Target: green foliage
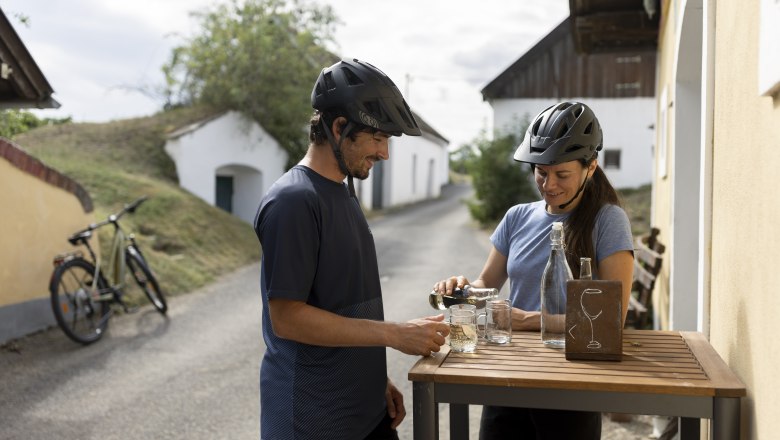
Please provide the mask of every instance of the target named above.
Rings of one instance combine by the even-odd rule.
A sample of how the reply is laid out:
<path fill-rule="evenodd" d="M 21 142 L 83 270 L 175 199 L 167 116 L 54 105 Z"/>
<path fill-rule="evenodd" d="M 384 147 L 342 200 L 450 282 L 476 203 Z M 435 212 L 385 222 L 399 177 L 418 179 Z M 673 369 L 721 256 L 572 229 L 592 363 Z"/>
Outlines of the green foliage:
<path fill-rule="evenodd" d="M 58 119 L 50 118 L 41 119 L 32 113 L 27 111 L 13 109 L 9 110 L 0 111 L 0 136 L 11 139 L 18 134 L 23 133 L 40 126 L 50 124 L 55 125 L 68 123 L 72 122 L 70 117 Z"/>
<path fill-rule="evenodd" d="M 477 200 L 468 203 L 472 217 L 485 227 L 499 221 L 510 207 L 517 204 L 537 200 L 538 196 L 530 181 L 528 167 L 513 160 L 513 155 L 518 143 L 517 137 L 512 134 L 497 135 L 495 139 L 489 140 L 483 135 L 475 141 L 479 155 L 469 162 L 468 170 L 473 179 L 473 183 Z"/>
<path fill-rule="evenodd" d="M 289 165 L 296 163 L 305 153 L 308 144 L 307 123 L 311 114 L 310 94 L 315 80 L 322 68 L 336 61 L 323 45 L 332 41 L 332 31 L 336 18 L 329 6 L 320 7 L 306 4 L 301 0 L 231 0 L 231 2 L 195 15 L 201 22 L 200 34 L 189 40 L 188 44 L 174 49 L 169 62 L 163 67 L 167 83 L 167 106 L 188 105 L 192 103 L 204 103 L 220 109 L 232 109 L 242 111 L 265 128 L 289 153 Z"/>
<path fill-rule="evenodd" d="M 47 125 L 16 136 L 15 142 L 48 165 L 76 180 L 88 191 L 94 202 L 94 220 L 99 221 L 116 212 L 124 205 L 143 195 L 151 197 L 135 213 L 122 218 L 122 224 L 129 231 L 136 232 L 136 238 L 166 293 L 173 295 L 191 291 L 212 281 L 220 275 L 259 260 L 260 248 L 251 226 L 236 217 L 206 203 L 177 185 L 173 163 L 163 150 L 166 133 L 199 120 L 214 113 L 212 108 L 194 107 L 165 111 L 149 117 L 116 121 L 103 124 L 77 123 L 56 126 Z M 111 237 L 110 228 L 102 228 L 98 233 L 102 250 L 106 253 Z M 70 250 L 66 237 L 62 237 L 62 251 Z"/>
<path fill-rule="evenodd" d="M 460 174 L 468 174 L 468 165 L 477 158 L 477 155 L 470 145 L 466 144 L 463 144 L 456 150 L 449 152 L 450 170 Z"/>

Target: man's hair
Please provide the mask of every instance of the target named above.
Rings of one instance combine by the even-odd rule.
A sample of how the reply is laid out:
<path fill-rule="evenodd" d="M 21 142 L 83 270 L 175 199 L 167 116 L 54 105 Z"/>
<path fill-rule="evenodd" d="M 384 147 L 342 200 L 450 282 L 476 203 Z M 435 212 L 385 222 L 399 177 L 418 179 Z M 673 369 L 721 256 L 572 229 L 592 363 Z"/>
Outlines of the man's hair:
<path fill-rule="evenodd" d="M 323 130 L 323 126 L 321 121 L 330 126 L 335 119 L 339 117 L 348 117 L 342 112 L 321 112 L 315 110 L 310 120 L 309 141 L 316 145 L 321 144 L 327 144 L 328 140 L 327 136 Z M 358 123 L 353 122 L 353 128 L 348 135 L 349 140 L 354 141 L 357 133 L 363 132 L 371 134 L 378 132 L 378 129 Z"/>

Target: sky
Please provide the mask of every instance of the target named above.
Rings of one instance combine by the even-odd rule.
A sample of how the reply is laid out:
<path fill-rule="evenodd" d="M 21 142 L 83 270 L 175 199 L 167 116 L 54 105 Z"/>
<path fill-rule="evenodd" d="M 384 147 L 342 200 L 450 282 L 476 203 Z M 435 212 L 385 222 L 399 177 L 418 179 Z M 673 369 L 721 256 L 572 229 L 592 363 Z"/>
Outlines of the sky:
<path fill-rule="evenodd" d="M 413 110 L 448 140 L 451 150 L 478 137 L 482 130 L 491 131 L 491 106 L 482 100 L 480 90 L 509 66 L 568 16 L 568 0 L 361 0 L 308 0 L 331 5 L 342 23 L 336 28 L 334 52 L 344 58 L 356 58 L 368 61 L 387 73 L 404 94 Z M 54 97 L 61 105 L 60 109 L 35 111 L 39 117 L 72 117 L 75 122 L 99 122 L 152 115 L 161 108 L 162 100 L 141 91 L 155 89 L 164 83 L 161 66 L 169 59 L 172 49 L 198 33 L 197 22 L 190 14 L 225 0 L 1 0 L 0 6 L 55 91 Z M 28 17 L 28 25 L 19 22 L 17 15 Z"/>

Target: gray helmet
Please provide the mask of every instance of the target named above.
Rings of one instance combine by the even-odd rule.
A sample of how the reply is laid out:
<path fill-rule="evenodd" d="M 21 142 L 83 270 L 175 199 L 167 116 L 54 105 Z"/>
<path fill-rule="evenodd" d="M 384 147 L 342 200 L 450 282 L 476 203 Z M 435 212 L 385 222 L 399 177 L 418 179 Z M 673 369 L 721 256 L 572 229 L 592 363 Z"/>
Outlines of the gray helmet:
<path fill-rule="evenodd" d="M 578 102 L 561 102 L 546 109 L 537 115 L 529 126 L 523 140 L 516 150 L 514 156 L 514 160 L 537 165 L 552 165 L 577 160 L 588 162 L 595 157 L 602 148 L 603 137 L 599 122 L 592 110 L 585 104 Z"/>
<path fill-rule="evenodd" d="M 351 60 L 343 60 L 321 71 L 311 94 L 312 107 L 320 112 L 333 111 L 342 111 L 350 121 L 374 128 L 389 134 L 399 136 L 403 134 L 417 136 L 421 135 L 421 131 L 409 107 L 398 89 L 389 77 L 377 68 L 369 63 L 355 59 Z"/>

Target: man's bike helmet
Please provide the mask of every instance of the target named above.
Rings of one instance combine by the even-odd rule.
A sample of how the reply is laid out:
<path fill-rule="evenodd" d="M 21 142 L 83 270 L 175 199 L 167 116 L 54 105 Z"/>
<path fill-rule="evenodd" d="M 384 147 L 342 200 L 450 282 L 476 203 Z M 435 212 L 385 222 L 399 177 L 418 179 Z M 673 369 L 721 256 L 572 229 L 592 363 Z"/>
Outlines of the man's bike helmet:
<path fill-rule="evenodd" d="M 314 86 L 311 97 L 312 107 L 320 112 L 341 111 L 350 122 L 362 124 L 392 135 L 399 136 L 403 134 L 415 136 L 421 135 L 421 131 L 409 107 L 397 87 L 387 75 L 373 65 L 356 59 L 344 60 L 322 70 Z"/>
<path fill-rule="evenodd" d="M 528 128 L 523 140 L 516 150 L 514 156 L 514 160 L 535 165 L 553 165 L 576 160 L 581 160 L 588 162 L 593 159 L 602 148 L 603 137 L 599 122 L 592 110 L 585 104 L 577 102 L 562 102 L 549 107 L 538 114 Z"/>

